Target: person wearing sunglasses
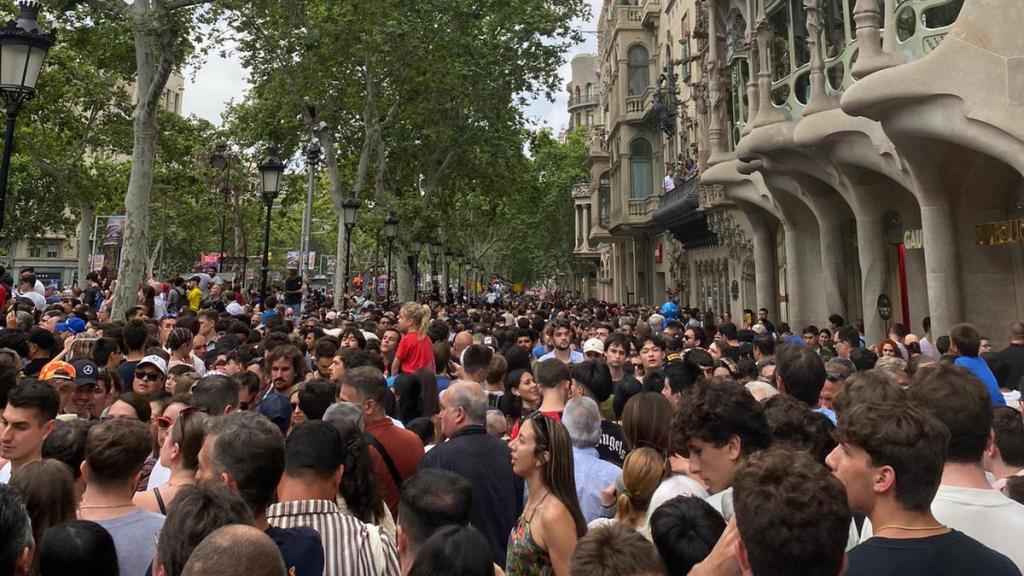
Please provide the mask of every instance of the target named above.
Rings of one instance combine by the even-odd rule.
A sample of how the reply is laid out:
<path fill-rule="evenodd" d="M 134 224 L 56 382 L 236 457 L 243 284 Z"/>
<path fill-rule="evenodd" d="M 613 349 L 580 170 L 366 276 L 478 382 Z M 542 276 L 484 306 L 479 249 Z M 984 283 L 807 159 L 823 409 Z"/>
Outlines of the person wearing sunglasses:
<path fill-rule="evenodd" d="M 132 384 L 132 391 L 140 395 L 148 397 L 164 387 L 167 370 L 167 365 L 164 359 L 156 355 L 149 355 L 140 360 L 135 368 Z"/>
<path fill-rule="evenodd" d="M 550 575 L 565 576 L 570 575 L 570 560 L 579 538 L 586 534 L 586 526 L 576 493 L 571 439 L 563 424 L 538 412 L 523 423 L 516 438 L 509 443 L 513 472 L 526 482 L 529 498 L 509 539 L 505 571 L 510 576 Z"/>
<path fill-rule="evenodd" d="M 207 415 L 191 407 L 183 407 L 168 428 L 167 410 L 157 421 L 163 436 L 159 453 L 159 463 L 170 471 L 170 476 L 166 483 L 143 492 L 138 492 L 133 499 L 135 505 L 146 510 L 166 515 L 168 507 L 182 488 L 196 485 L 196 472 L 198 465 L 198 454 L 204 440 Z M 181 404 L 175 402 L 170 406 L 177 406 Z"/>

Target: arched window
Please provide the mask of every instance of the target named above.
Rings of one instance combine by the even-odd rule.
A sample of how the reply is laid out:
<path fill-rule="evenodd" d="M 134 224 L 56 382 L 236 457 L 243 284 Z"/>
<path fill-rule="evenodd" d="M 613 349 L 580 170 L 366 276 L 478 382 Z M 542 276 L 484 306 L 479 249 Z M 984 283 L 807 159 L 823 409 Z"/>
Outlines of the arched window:
<path fill-rule="evenodd" d="M 585 92 L 588 103 L 589 102 L 593 99 L 594 93 L 593 85 L 591 83 L 587 83 Z"/>
<path fill-rule="evenodd" d="M 650 60 L 648 51 L 643 45 L 638 44 L 631 46 L 627 54 L 628 66 L 628 96 L 641 96 L 650 85 Z"/>
<path fill-rule="evenodd" d="M 651 144 L 643 138 L 637 138 L 630 145 L 631 185 L 631 199 L 638 199 L 646 198 L 653 193 L 652 151 Z"/>

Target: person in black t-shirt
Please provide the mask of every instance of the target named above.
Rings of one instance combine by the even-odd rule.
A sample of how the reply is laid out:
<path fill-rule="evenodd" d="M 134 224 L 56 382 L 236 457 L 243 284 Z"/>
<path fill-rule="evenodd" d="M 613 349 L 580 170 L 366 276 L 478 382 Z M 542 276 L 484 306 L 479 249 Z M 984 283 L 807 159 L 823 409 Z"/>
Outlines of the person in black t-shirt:
<path fill-rule="evenodd" d="M 605 363 L 598 361 L 588 360 L 575 365 L 571 369 L 572 384 L 570 390 L 570 397 L 582 396 L 591 397 L 599 406 L 611 396 L 613 386 L 609 369 Z M 600 423 L 601 437 L 596 447 L 600 459 L 613 464 L 621 468 L 627 452 L 624 432 L 621 425 L 603 418 Z"/>
<path fill-rule="evenodd" d="M 284 282 L 284 302 L 288 307 L 292 308 L 297 317 L 301 311 L 300 307 L 305 289 L 302 277 L 298 275 L 298 270 L 290 267 L 288 275 Z"/>
<path fill-rule="evenodd" d="M 838 445 L 825 460 L 833 473 L 845 485 L 850 508 L 868 514 L 874 536 L 849 552 L 847 576 L 935 576 L 973 574 L 992 576 L 1009 576 L 1022 574 L 1010 559 L 969 537 L 938 522 L 931 512 L 931 505 L 942 478 L 949 432 L 935 417 L 915 406 L 901 402 L 870 402 L 856 406 L 844 413 L 837 430 Z"/>

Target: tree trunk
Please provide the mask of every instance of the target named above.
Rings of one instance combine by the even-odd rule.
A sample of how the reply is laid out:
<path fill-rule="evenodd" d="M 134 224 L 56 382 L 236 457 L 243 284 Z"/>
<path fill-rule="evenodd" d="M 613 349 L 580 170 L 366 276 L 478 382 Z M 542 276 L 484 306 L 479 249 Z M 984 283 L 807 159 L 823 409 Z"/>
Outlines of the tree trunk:
<path fill-rule="evenodd" d="M 393 266 L 395 271 L 396 293 L 396 298 L 399 303 L 403 303 L 412 300 L 414 296 L 415 271 L 412 265 L 412 255 L 405 252 L 405 250 L 396 246 L 393 255 Z"/>
<path fill-rule="evenodd" d="M 79 286 L 85 286 L 85 279 L 90 270 L 92 246 L 91 242 L 94 231 L 94 207 L 90 204 L 81 204 L 81 214 L 78 229 L 78 277 L 77 281 Z"/>
<path fill-rule="evenodd" d="M 135 0 L 131 12 L 137 70 L 136 77 L 136 99 L 133 117 L 133 147 L 131 172 L 125 200 L 126 227 L 124 234 L 120 268 L 110 316 L 115 320 L 122 320 L 127 309 L 134 305 L 138 288 L 145 279 L 150 218 L 150 204 L 155 165 L 156 145 L 158 134 L 157 105 L 165 87 L 171 70 L 173 33 L 166 23 L 162 23 L 153 0 Z"/>

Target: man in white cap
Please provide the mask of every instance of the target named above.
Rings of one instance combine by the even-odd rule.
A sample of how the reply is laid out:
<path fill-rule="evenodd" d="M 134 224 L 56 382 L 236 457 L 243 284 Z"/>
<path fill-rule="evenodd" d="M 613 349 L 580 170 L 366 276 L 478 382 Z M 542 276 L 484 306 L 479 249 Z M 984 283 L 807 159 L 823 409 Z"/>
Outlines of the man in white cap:
<path fill-rule="evenodd" d="M 584 342 L 583 349 L 583 354 L 587 360 L 602 362 L 604 361 L 604 344 L 599 338 L 590 338 Z"/>

